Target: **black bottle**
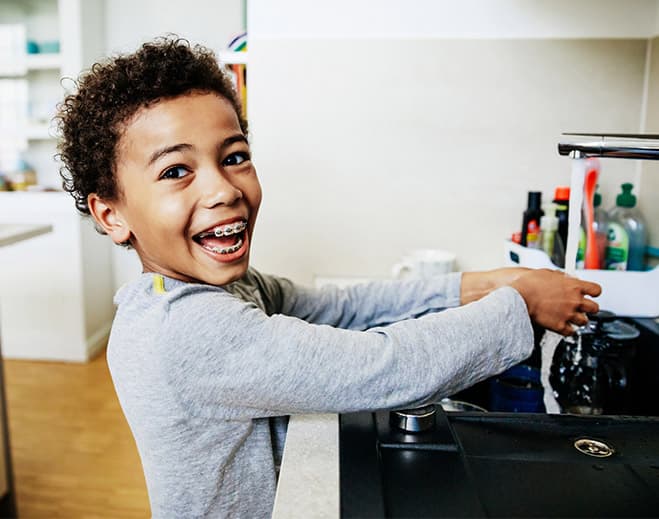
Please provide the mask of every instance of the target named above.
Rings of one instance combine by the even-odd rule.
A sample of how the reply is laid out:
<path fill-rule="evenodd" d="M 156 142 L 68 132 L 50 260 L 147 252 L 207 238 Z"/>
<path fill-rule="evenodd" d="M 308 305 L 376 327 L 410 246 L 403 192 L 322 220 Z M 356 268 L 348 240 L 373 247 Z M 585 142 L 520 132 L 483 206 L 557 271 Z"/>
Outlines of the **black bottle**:
<path fill-rule="evenodd" d="M 544 215 L 544 211 L 541 208 L 541 192 L 537 191 L 530 191 L 528 194 L 528 199 L 527 208 L 524 212 L 521 233 L 521 246 L 527 246 L 527 238 L 529 229 L 534 230 L 538 232 L 540 228 L 540 218 Z"/>
<path fill-rule="evenodd" d="M 557 234 L 560 238 L 564 247 L 566 246 L 567 242 L 569 211 L 569 205 L 570 187 L 566 186 L 558 186 L 555 190 L 553 202 L 556 206 L 556 210 L 555 214 L 558 219 L 558 225 Z M 562 264 L 556 266 L 563 267 L 564 265 Z"/>

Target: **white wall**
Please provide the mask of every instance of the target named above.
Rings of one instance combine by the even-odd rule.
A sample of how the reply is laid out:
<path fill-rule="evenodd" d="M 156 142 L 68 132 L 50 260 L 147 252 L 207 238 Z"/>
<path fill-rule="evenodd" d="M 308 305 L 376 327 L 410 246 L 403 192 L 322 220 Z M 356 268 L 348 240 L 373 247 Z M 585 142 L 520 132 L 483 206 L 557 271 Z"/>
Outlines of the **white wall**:
<path fill-rule="evenodd" d="M 314 276 L 388 276 L 392 264 L 409 249 L 423 247 L 447 248 L 457 253 L 460 269 L 484 269 L 502 264 L 502 243 L 514 230 L 519 230 L 528 190 L 541 190 L 549 198 L 555 186 L 569 184 L 570 162 L 555 150 L 562 131 L 638 131 L 646 44 L 644 40 L 333 40 L 293 41 L 275 39 L 250 43 L 250 113 L 255 162 L 263 184 L 264 200 L 254 242 L 254 263 L 263 270 L 281 273 L 308 284 Z M 612 160 L 603 165 L 604 201 L 609 204 L 619 183 L 637 178 L 633 162 Z"/>
<path fill-rule="evenodd" d="M 642 196 L 639 201 L 639 208 L 644 216 L 648 227 L 650 243 L 655 247 L 659 247 L 659 164 L 655 161 L 644 161 L 642 167 L 642 173 L 640 181 L 640 187 L 643 194 L 652 192 L 653 196 Z M 649 64 L 647 110 L 647 115 L 643 129 L 649 133 L 659 134 L 659 36 L 651 40 L 651 50 L 649 56 Z M 659 264 L 656 259 L 653 264 Z"/>
<path fill-rule="evenodd" d="M 250 36 L 258 38 L 299 38 L 303 39 L 352 38 L 551 38 L 647 38 L 659 34 L 657 15 L 657 0 L 459 0 L 377 0 L 339 0 L 310 2 L 305 0 L 248 0 Z"/>
<path fill-rule="evenodd" d="M 282 274 L 307 284 L 316 276 L 387 276 L 392 263 L 408 248 L 437 245 L 457 251 L 461 268 L 487 268 L 501 263 L 501 240 L 519 227 L 527 189 L 542 189 L 547 195 L 555 185 L 569 182 L 569 164 L 554 151 L 562 130 L 639 131 L 645 56 L 645 39 L 659 33 L 658 0 L 574 0 L 414 0 L 341 0 L 308 2 L 301 0 L 249 0 L 248 26 L 250 38 L 249 97 L 253 150 L 266 195 L 255 239 L 254 264 L 263 270 Z M 242 1 L 191 0 L 185 4 L 185 15 L 154 0 L 114 0 L 106 6 L 107 51 L 131 50 L 144 40 L 171 31 L 220 50 L 242 24 Z M 638 179 L 638 170 L 627 162 L 605 164 L 604 191 L 609 202 L 619 182 Z M 117 248 L 115 255 L 116 284 L 120 284 L 140 269 L 133 255 Z"/>
<path fill-rule="evenodd" d="M 640 131 L 647 39 L 656 29 L 657 1 L 624 2 L 608 1 L 470 1 L 466 2 L 386 0 L 378 3 L 344 0 L 321 2 L 250 0 L 248 22 L 250 31 L 249 100 L 254 155 L 264 188 L 264 202 L 254 244 L 254 265 L 309 284 L 314 276 L 388 276 L 392 264 L 409 248 L 440 247 L 456 251 L 460 269 L 494 268 L 502 263 L 502 240 L 519 228 L 528 190 L 542 190 L 548 198 L 556 185 L 569 183 L 569 160 L 559 157 L 555 149 L 563 131 Z M 638 168 L 629 161 L 608 161 L 603 167 L 604 204 L 611 204 L 619 183 L 639 180 Z"/>
<path fill-rule="evenodd" d="M 120 52 L 134 51 L 143 42 L 168 33 L 174 33 L 195 43 L 200 43 L 219 51 L 224 49 L 232 37 L 243 30 L 243 0 L 186 0 L 180 3 L 164 2 L 160 0 L 108 0 L 106 8 L 106 16 L 107 52 Z"/>

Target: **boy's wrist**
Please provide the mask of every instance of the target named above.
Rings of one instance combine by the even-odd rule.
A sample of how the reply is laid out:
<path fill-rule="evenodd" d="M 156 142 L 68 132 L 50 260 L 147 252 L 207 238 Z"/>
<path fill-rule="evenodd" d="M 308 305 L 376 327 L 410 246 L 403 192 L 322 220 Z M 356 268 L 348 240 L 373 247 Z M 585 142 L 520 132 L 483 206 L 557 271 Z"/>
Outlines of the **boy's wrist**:
<path fill-rule="evenodd" d="M 460 301 L 462 305 L 475 301 L 484 297 L 494 290 L 504 286 L 509 286 L 521 276 L 529 270 L 521 267 L 508 267 L 488 271 L 474 272 L 465 272 L 462 276 L 460 296 Z"/>
<path fill-rule="evenodd" d="M 460 304 L 464 305 L 482 298 L 491 292 L 495 287 L 494 281 L 488 274 L 488 272 L 464 272 L 462 276 L 460 294 Z"/>

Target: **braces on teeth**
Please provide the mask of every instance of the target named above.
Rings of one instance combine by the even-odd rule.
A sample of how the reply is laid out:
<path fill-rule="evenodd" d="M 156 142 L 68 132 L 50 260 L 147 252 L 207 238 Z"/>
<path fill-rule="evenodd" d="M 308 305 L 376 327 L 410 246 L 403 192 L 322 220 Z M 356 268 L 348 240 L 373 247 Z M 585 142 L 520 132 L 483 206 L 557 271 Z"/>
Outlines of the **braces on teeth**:
<path fill-rule="evenodd" d="M 239 221 L 237 222 L 217 227 L 211 231 L 201 233 L 197 236 L 201 239 L 211 236 L 219 237 L 235 235 L 244 231 L 247 227 L 247 221 Z M 242 247 L 244 240 L 239 237 L 237 242 L 233 245 L 225 247 L 211 247 L 205 246 L 206 249 L 219 254 L 230 254 L 237 251 Z"/>
<path fill-rule="evenodd" d="M 236 222 L 236 223 L 216 228 L 214 231 L 215 236 L 218 237 L 227 236 L 241 232 L 245 229 L 247 225 L 245 221 Z"/>
<path fill-rule="evenodd" d="M 222 248 L 220 247 L 213 247 L 209 250 L 211 250 L 216 253 L 223 254 L 229 254 L 235 252 L 241 248 L 243 244 L 243 242 L 242 238 L 239 238 L 237 243 L 231 246 Z"/>

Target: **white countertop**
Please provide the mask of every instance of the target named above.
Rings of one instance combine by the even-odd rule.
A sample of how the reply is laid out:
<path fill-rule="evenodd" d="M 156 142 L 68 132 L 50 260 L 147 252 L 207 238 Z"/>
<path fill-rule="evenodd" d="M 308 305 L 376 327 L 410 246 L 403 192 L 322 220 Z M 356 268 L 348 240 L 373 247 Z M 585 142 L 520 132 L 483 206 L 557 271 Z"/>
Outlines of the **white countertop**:
<path fill-rule="evenodd" d="M 340 513 L 339 474 L 339 422 L 337 414 L 298 415 L 290 417 L 272 519 L 339 519 Z"/>
<path fill-rule="evenodd" d="M 8 224 L 4 224 L 0 223 L 0 247 L 20 242 L 21 241 L 47 233 L 52 231 L 52 226 L 48 225 L 30 225 Z"/>
<path fill-rule="evenodd" d="M 50 232 L 53 228 L 49 225 L 28 225 L 0 224 L 0 247 L 12 244 L 43 234 Z M 5 496 L 9 488 L 8 481 L 6 475 L 6 468 L 5 449 L 1 446 L 5 444 L 4 432 L 0 431 L 0 496 Z M 0 404 L 5 405 L 1 400 Z"/>

